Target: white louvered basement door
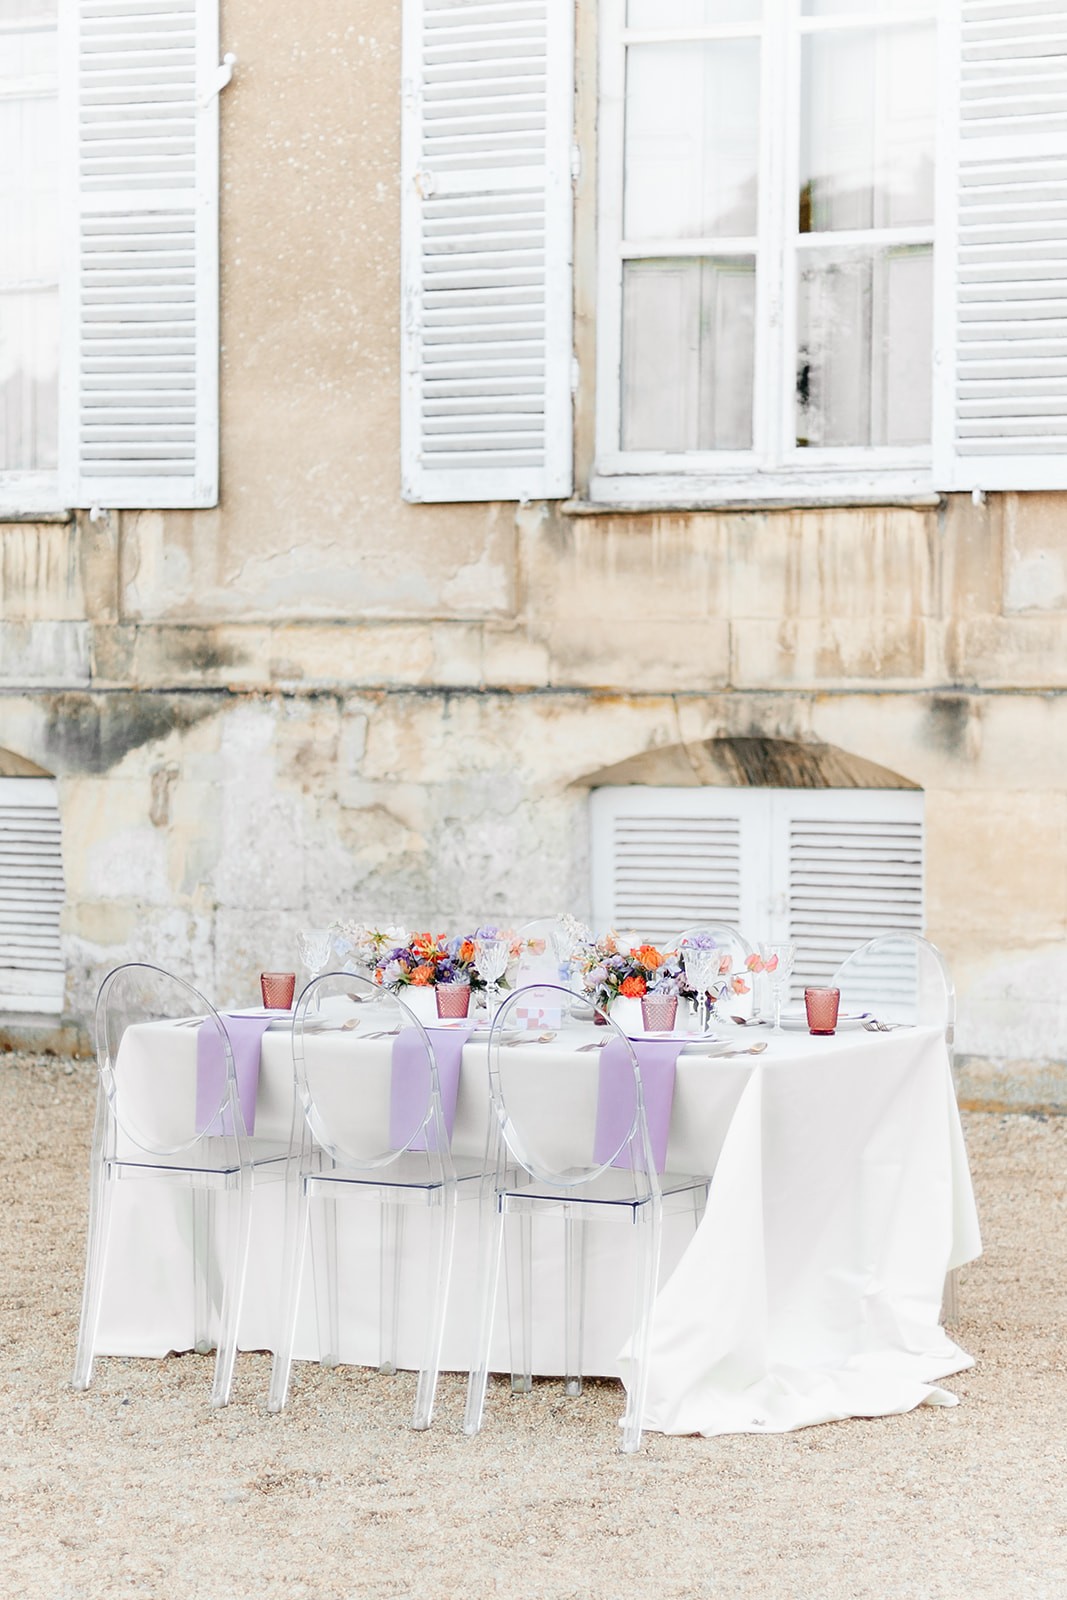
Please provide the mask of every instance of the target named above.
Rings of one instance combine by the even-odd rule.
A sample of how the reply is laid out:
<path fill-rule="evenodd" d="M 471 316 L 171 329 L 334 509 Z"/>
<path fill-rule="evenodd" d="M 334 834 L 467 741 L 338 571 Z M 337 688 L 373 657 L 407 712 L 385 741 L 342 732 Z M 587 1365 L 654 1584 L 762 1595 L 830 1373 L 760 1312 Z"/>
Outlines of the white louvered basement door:
<path fill-rule="evenodd" d="M 59 1014 L 63 1009 L 64 971 L 60 940 L 60 917 L 64 893 L 59 820 L 55 781 L 42 778 L 0 778 L 0 1011 Z"/>
<path fill-rule="evenodd" d="M 776 847 L 782 852 L 774 869 L 776 879 L 788 878 L 786 924 L 781 936 L 797 944 L 793 989 L 798 997 L 807 983 L 826 982 L 850 953 L 867 940 L 889 931 L 923 932 L 923 797 L 919 791 L 825 791 L 780 791 Z M 891 976 L 879 974 L 879 989 L 870 1002 L 881 996 Z"/>
<path fill-rule="evenodd" d="M 67 106 L 65 296 L 70 312 L 66 322 L 61 393 L 61 475 L 67 504 L 113 507 L 196 507 L 216 504 L 218 471 L 218 0 L 72 0 L 61 14 L 62 101 Z"/>
<path fill-rule="evenodd" d="M 935 482 L 943 489 L 1053 489 L 1067 484 L 1067 7 L 1044 0 L 964 0 L 942 8 L 945 113 L 940 157 L 942 176 L 935 271 L 938 275 L 935 381 Z"/>
<path fill-rule="evenodd" d="M 567 495 L 571 488 L 571 144 L 573 124 L 573 0 L 405 0 L 402 190 L 403 332 L 402 471 L 404 497 L 418 501 L 526 499 Z"/>
<path fill-rule="evenodd" d="M 791 940 L 798 946 L 794 991 L 798 995 L 806 982 L 826 980 L 850 951 L 868 939 L 891 929 L 923 931 L 923 795 L 913 790 L 676 789 L 635 786 L 597 789 L 591 796 L 592 908 L 596 928 L 619 927 L 659 941 L 705 921 L 737 925 L 750 941 Z"/>

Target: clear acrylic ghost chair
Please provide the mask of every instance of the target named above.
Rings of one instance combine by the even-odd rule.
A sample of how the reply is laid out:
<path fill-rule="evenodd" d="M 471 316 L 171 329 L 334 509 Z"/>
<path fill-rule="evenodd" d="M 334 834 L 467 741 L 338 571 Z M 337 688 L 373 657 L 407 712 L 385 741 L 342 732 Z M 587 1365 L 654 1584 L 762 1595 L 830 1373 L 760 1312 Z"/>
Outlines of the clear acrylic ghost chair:
<path fill-rule="evenodd" d="M 625 1098 L 613 1125 L 619 1130 L 609 1149 L 597 1148 L 599 1053 L 587 1055 L 588 1069 L 570 1062 L 546 1084 L 544 1048 L 537 1035 L 543 1024 L 567 1017 L 570 991 L 547 983 L 514 991 L 497 1013 L 488 1047 L 491 1106 L 489 1155 L 482 1202 L 477 1341 L 469 1377 L 464 1429 L 471 1436 L 482 1427 L 506 1222 L 512 1218 L 515 1237 L 508 1240 L 507 1292 L 513 1392 L 531 1389 L 532 1345 L 531 1231 L 534 1218 L 545 1215 L 563 1220 L 564 1388 L 569 1395 L 581 1392 L 585 1229 L 594 1222 L 629 1226 L 636 1258 L 631 1329 L 632 1375 L 624 1414 L 621 1449 L 628 1454 L 640 1449 L 653 1305 L 657 1291 L 663 1214 L 702 1208 L 707 1196 L 708 1177 L 656 1172 L 645 1114 L 640 1072 L 632 1043 L 608 1017 L 603 1018 L 623 1073 L 615 1086 Z M 574 1029 L 573 1049 L 592 1033 Z M 529 1032 L 530 1044 L 521 1044 L 522 1031 Z"/>
<path fill-rule="evenodd" d="M 734 925 L 713 923 L 689 928 L 680 933 L 663 947 L 665 953 L 673 954 L 679 951 L 684 943 L 692 941 L 700 936 L 710 936 L 718 947 L 731 955 L 733 975 L 744 975 L 748 957 L 755 954 L 755 948 Z M 735 1011 L 747 1019 L 759 1017 L 756 978 L 750 977 L 747 981 L 749 985 L 749 995 L 736 998 Z"/>
<path fill-rule="evenodd" d="M 224 1021 L 196 988 L 149 964 L 130 963 L 113 970 L 104 980 L 95 1005 L 94 1036 L 99 1073 L 97 1107 L 92 1146 L 87 1260 L 73 1387 L 82 1391 L 90 1385 L 109 1246 L 114 1184 L 148 1180 L 188 1191 L 194 1303 L 194 1344 L 203 1353 L 218 1344 L 210 1403 L 227 1405 L 233 1380 L 239 1320 L 246 1272 L 254 1184 L 266 1179 L 284 1180 L 289 1144 L 248 1136 L 242 1115 L 231 1045 Z M 194 1088 L 198 1028 L 184 1025 L 196 1019 L 214 1041 L 221 1078 L 219 1100 L 198 1121 Z M 230 1199 L 228 1227 L 220 1227 L 220 1199 Z M 218 1308 L 217 1341 L 211 1337 L 215 1304 Z"/>
<path fill-rule="evenodd" d="M 321 1365 L 335 1365 L 339 1356 L 339 1260 L 336 1201 L 358 1197 L 377 1200 L 380 1207 L 380 1371 L 396 1372 L 405 1213 L 414 1206 L 428 1213 L 429 1256 L 420 1263 L 426 1294 L 423 1346 L 413 1419 L 416 1430 L 431 1426 L 451 1271 L 457 1201 L 462 1191 L 477 1199 L 483 1161 L 452 1157 L 435 1057 L 427 1033 L 411 1011 L 393 994 L 351 973 L 330 973 L 309 982 L 298 1000 L 291 1027 L 296 1090 L 293 1147 L 287 1194 L 280 1339 L 272 1370 L 267 1409 L 280 1412 L 287 1399 L 308 1236 L 312 1233 L 312 1260 Z"/>
<path fill-rule="evenodd" d="M 950 1065 L 954 1070 L 954 1046 L 956 1000 L 954 984 L 945 958 L 935 945 L 918 934 L 903 931 L 886 933 L 866 941 L 847 957 L 830 981 L 840 990 L 842 1011 L 869 1011 L 883 1022 L 935 1026 L 943 1030 Z M 942 1312 L 946 1320 L 954 1321 L 958 1314 L 958 1272 L 954 1269 L 947 1274 Z"/>

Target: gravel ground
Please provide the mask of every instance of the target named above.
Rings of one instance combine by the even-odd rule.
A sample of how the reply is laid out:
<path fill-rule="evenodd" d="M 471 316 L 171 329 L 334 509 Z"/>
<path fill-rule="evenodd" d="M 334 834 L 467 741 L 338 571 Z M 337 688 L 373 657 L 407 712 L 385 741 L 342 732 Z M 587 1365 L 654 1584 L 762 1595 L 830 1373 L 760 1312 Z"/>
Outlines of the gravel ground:
<path fill-rule="evenodd" d="M 94 1081 L 86 1063 L 0 1056 L 0 1114 L 9 1136 L 0 1187 L 2 1290 L 0 1596 L 81 1600 L 131 1594 L 171 1600 L 385 1600 L 509 1595 L 510 1600 L 607 1600 L 627 1596 L 688 1600 L 740 1596 L 761 1600 L 968 1600 L 975 1595 L 1060 1600 L 1067 1594 L 1067 1412 L 1064 1227 L 1067 1120 L 971 1113 L 965 1118 L 987 1253 L 962 1275 L 959 1338 L 979 1365 L 950 1383 L 962 1403 L 885 1419 L 831 1424 L 784 1436 L 683 1439 L 650 1435 L 638 1459 L 615 1454 L 621 1389 L 604 1382 L 570 1402 L 547 1380 L 516 1401 L 497 1386 L 485 1430 L 474 1442 L 461 1436 L 462 1380 L 443 1377 L 435 1428 L 420 1436 L 406 1429 L 413 1379 L 301 1366 L 292 1404 L 281 1418 L 264 1413 L 269 1358 L 241 1354 L 234 1403 L 221 1413 L 208 1408 L 209 1357 L 101 1360 L 87 1395 L 69 1390 L 82 1271 L 87 1155 Z"/>

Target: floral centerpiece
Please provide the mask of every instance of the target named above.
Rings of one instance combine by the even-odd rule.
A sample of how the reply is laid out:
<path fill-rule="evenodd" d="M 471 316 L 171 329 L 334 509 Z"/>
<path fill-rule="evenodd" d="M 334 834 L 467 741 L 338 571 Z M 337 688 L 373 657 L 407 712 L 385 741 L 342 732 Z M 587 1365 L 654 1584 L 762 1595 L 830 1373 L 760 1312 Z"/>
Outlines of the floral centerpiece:
<path fill-rule="evenodd" d="M 619 998 L 639 1001 L 652 993 L 677 996 L 680 990 L 681 970 L 676 957 L 664 955 L 653 945 L 620 946 L 618 934 L 613 931 L 600 939 L 579 945 L 571 957 L 571 965 L 580 977 L 585 991 L 596 1005 L 607 1010 Z"/>

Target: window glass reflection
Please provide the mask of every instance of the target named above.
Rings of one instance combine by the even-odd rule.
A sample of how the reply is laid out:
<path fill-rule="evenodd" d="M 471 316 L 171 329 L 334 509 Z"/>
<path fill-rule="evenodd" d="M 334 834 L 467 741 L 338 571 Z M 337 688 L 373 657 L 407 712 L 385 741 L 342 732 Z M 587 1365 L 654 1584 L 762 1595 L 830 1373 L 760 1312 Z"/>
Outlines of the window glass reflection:
<path fill-rule="evenodd" d="M 800 158 L 799 231 L 806 232 L 922 225 L 933 221 L 935 58 L 933 24 L 879 31 L 862 29 L 807 35 L 802 42 L 802 116 Z"/>
<path fill-rule="evenodd" d="M 625 263 L 623 289 L 623 367 L 622 446 L 623 450 L 739 450 L 751 448 L 754 354 L 755 257 L 709 259 L 671 259 L 631 261 Z"/>

